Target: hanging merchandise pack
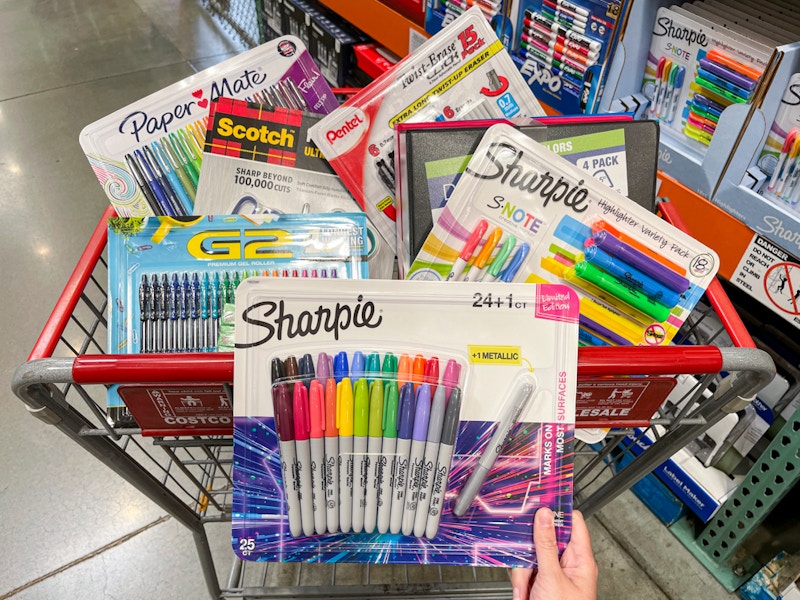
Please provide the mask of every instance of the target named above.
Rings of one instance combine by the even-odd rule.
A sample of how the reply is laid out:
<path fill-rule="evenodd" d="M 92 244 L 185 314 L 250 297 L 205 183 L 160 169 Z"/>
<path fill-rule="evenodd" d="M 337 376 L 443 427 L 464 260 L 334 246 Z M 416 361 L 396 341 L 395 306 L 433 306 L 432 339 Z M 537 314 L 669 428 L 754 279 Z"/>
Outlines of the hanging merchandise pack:
<path fill-rule="evenodd" d="M 276 279 L 252 278 L 241 283 L 236 299 L 234 377 L 233 548 L 242 559 L 262 561 L 405 563 L 515 567 L 535 564 L 530 523 L 537 508 L 547 506 L 555 512 L 559 549 L 564 549 L 571 528 L 573 452 L 578 320 L 577 296 L 567 286 L 510 284 L 502 287 L 478 283 L 443 286 L 435 282 Z"/>

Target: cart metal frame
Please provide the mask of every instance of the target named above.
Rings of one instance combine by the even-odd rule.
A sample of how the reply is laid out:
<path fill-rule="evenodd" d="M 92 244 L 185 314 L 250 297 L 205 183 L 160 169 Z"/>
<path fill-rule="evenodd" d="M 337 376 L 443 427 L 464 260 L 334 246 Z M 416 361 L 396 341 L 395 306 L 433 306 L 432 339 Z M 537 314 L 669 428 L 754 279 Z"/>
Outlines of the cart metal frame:
<path fill-rule="evenodd" d="M 108 384 L 220 383 L 229 386 L 233 378 L 233 354 L 227 353 L 150 355 L 106 355 L 106 312 L 117 308 L 107 306 L 106 219 L 114 214 L 110 208 L 102 217 L 28 359 L 13 375 L 12 389 L 33 416 L 53 426 L 139 490 L 192 533 L 211 598 L 368 597 L 382 595 L 405 599 L 420 595 L 442 598 L 506 598 L 509 587 L 504 569 L 406 565 L 316 565 L 244 563 L 230 554 L 232 565 L 227 582 L 219 581 L 205 525 L 231 519 L 233 436 L 199 436 L 187 430 L 185 435 L 145 438 L 139 429 L 114 427 L 105 406 Z M 633 433 L 623 420 L 607 434 L 599 453 L 594 446 L 577 443 L 575 451 L 586 455 L 582 463 L 575 462 L 575 507 L 591 516 L 728 413 L 741 409 L 776 373 L 771 357 L 755 345 L 716 281 L 706 294 L 737 347 L 696 346 L 580 348 L 578 364 L 579 381 L 643 375 L 674 376 L 680 372 L 698 376 L 687 407 L 678 415 L 657 415 L 651 422 L 665 427 L 653 445 L 622 468 L 620 460 L 627 451 L 625 439 Z M 661 204 L 662 215 L 679 225 L 679 217 L 667 202 Z M 707 399 L 702 392 L 711 387 L 715 391 Z"/>

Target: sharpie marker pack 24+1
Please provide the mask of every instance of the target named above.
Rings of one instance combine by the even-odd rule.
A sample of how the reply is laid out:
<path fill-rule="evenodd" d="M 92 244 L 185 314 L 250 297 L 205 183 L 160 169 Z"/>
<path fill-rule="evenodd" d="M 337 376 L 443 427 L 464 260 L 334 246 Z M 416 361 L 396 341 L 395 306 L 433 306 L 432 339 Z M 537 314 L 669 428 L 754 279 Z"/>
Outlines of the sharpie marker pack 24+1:
<path fill-rule="evenodd" d="M 558 544 L 563 550 L 571 529 L 573 452 L 578 329 L 578 298 L 564 285 L 509 284 L 501 289 L 486 283 L 464 283 L 444 286 L 436 282 L 251 278 L 241 283 L 236 298 L 236 319 L 232 541 L 235 552 L 246 560 L 508 566 L 535 565 L 531 528 L 534 512 L 544 505 L 556 512 Z"/>

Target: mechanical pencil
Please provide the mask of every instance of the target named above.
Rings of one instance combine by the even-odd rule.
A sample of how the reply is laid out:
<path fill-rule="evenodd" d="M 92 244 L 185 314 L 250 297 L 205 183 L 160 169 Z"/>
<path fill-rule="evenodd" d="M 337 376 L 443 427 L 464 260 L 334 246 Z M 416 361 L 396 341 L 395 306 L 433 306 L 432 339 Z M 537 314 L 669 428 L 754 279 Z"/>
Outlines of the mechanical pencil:
<path fill-rule="evenodd" d="M 445 413 L 446 409 L 446 390 L 444 386 L 438 386 L 434 394 L 429 417 L 422 462 L 419 472 L 418 497 L 414 521 L 413 534 L 418 537 L 425 535 L 433 486 L 434 472 L 438 459 Z"/>
<path fill-rule="evenodd" d="M 441 441 L 437 458 L 437 462 L 431 487 L 430 498 L 424 535 L 429 539 L 434 538 L 437 534 L 444 505 L 444 499 L 448 484 L 453 452 L 458 431 L 461 403 L 461 388 L 454 388 L 449 396 L 442 426 Z"/>
<path fill-rule="evenodd" d="M 490 440 L 467 481 L 459 493 L 453 510 L 454 516 L 463 516 L 474 500 L 500 453 L 512 429 L 518 421 L 520 416 L 533 396 L 536 387 L 533 382 L 524 381 L 511 401 L 506 406 Z"/>

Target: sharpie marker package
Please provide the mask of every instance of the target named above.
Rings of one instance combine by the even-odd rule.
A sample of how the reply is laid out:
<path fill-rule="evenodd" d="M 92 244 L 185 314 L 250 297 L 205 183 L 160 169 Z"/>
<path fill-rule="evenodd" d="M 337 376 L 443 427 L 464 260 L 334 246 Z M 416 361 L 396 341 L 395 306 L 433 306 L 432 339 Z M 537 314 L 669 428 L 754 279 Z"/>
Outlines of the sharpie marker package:
<path fill-rule="evenodd" d="M 301 40 L 292 36 L 283 36 L 198 73 L 139 100 L 85 127 L 80 134 L 80 143 L 99 181 L 119 215 L 136 217 L 152 215 L 179 216 L 192 214 L 202 157 L 202 150 L 210 101 L 222 96 L 268 102 L 280 106 L 327 114 L 338 106 L 338 102 Z"/>
<path fill-rule="evenodd" d="M 758 89 L 762 74 L 770 58 L 770 52 L 762 45 L 721 27 L 713 29 L 701 22 L 701 18 L 662 7 L 657 13 L 641 91 L 650 101 L 648 117 L 659 120 L 662 132 L 672 136 L 700 156 L 704 155 L 724 109 L 733 104 L 750 104 Z"/>
<path fill-rule="evenodd" d="M 179 220 L 172 218 L 115 218 L 109 220 L 109 305 L 109 350 L 114 353 L 215 352 L 222 309 L 225 303 L 233 303 L 239 283 L 252 276 L 365 279 L 368 275 L 366 256 L 366 220 L 362 212 L 333 214 L 226 216 L 222 217 L 202 216 Z"/>
<path fill-rule="evenodd" d="M 594 345 L 661 345 L 669 343 L 717 272 L 719 260 L 711 250 L 512 127 L 498 123 L 487 130 L 406 277 L 412 280 L 565 283 L 580 295 L 582 343 Z"/>
<path fill-rule="evenodd" d="M 394 127 L 402 122 L 536 116 L 545 114 L 478 7 L 474 7 L 430 39 L 312 128 L 309 134 L 375 226 L 392 248 L 396 246 L 395 220 Z"/>
<path fill-rule="evenodd" d="M 510 567 L 536 565 L 531 533 L 533 514 L 543 505 L 555 511 L 559 549 L 570 539 L 578 320 L 577 296 L 567 286 L 510 284 L 503 286 L 476 283 L 447 286 L 431 282 L 337 280 L 333 281 L 251 278 L 241 284 L 236 299 L 236 319 L 232 541 L 235 552 L 245 560 L 470 565 Z"/>
<path fill-rule="evenodd" d="M 791 76 L 774 121 L 770 129 L 765 143 L 757 162 L 758 166 L 768 177 L 760 191 L 764 196 L 782 205 L 796 206 L 800 200 L 800 166 L 797 161 L 800 156 L 800 72 Z"/>

